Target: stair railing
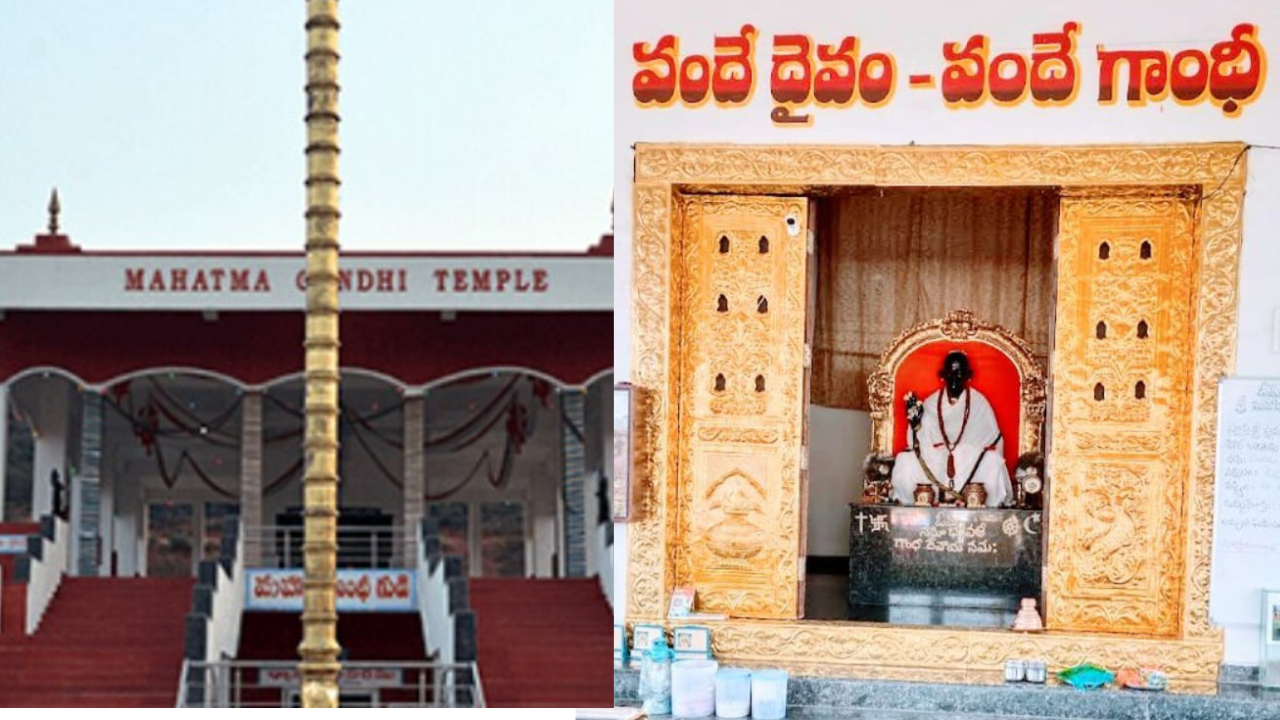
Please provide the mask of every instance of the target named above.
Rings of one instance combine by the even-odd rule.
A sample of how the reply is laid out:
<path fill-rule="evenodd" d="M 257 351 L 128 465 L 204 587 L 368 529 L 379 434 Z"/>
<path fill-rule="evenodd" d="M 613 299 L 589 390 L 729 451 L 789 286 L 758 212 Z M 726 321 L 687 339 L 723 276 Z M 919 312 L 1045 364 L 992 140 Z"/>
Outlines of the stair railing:
<path fill-rule="evenodd" d="M 246 594 L 244 563 L 244 536 L 237 518 L 227 518 L 224 522 L 217 560 L 200 562 L 197 583 L 193 589 L 192 611 L 186 616 L 184 652 L 184 678 L 180 690 L 180 698 L 189 696 L 193 702 L 203 702 L 210 699 L 197 697 L 206 686 L 204 665 L 195 663 L 211 663 L 235 657 L 238 649 L 241 623 Z"/>
<path fill-rule="evenodd" d="M 387 569 L 411 567 L 413 558 L 403 558 L 407 535 L 411 530 L 402 526 L 340 525 L 337 531 L 337 553 L 336 560 L 338 568 L 362 568 Z M 303 567 L 303 554 L 304 528 L 300 525 L 265 525 L 244 527 L 245 545 L 250 555 L 258 559 L 253 568 L 291 569 Z"/>
<path fill-rule="evenodd" d="M 485 708 L 486 704 L 475 663 L 451 663 L 398 661 L 376 662 L 344 662 L 338 681 L 347 707 L 454 708 Z M 298 707 L 298 688 L 300 684 L 296 662 L 256 660 L 207 662 L 187 660 L 184 664 L 176 704 L 180 708 Z"/>
<path fill-rule="evenodd" d="M 41 516 L 39 533 L 28 537 L 28 553 L 18 559 L 15 576 L 18 581 L 27 581 L 25 631 L 26 635 L 33 635 L 37 630 L 69 566 L 71 545 L 67 523 L 59 517 L 52 515 Z"/>
<path fill-rule="evenodd" d="M 421 521 L 417 547 L 417 573 L 419 608 L 425 649 L 428 656 L 443 662 L 452 662 L 453 626 L 448 610 L 448 589 L 445 576 L 444 558 L 436 519 L 426 518 Z"/>
<path fill-rule="evenodd" d="M 469 606 L 469 584 L 462 557 L 444 554 L 437 521 L 432 518 L 424 518 L 419 525 L 418 540 L 418 588 L 419 608 L 424 636 L 424 643 L 428 656 L 441 663 L 460 666 L 473 665 L 477 659 L 476 616 Z M 464 667 L 455 675 L 458 682 L 479 687 L 480 679 L 478 673 L 473 678 L 468 675 L 471 671 Z"/>

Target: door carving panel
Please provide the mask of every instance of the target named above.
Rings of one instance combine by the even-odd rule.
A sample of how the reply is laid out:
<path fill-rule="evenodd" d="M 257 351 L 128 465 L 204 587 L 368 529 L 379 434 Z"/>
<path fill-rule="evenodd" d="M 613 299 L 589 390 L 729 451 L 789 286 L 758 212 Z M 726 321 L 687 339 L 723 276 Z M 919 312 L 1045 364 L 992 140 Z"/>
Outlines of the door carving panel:
<path fill-rule="evenodd" d="M 675 554 L 675 584 L 696 586 L 699 609 L 742 617 L 795 618 L 802 614 L 805 453 L 803 443 L 807 401 L 805 386 L 806 271 L 808 264 L 807 201 L 802 198 L 723 196 L 686 196 L 680 209 L 683 230 L 678 265 L 679 388 L 679 467 Z"/>
<path fill-rule="evenodd" d="M 1052 377 L 1053 409 L 1046 621 L 1051 629 L 1175 636 L 1180 632 L 1185 554 L 1184 506 L 1190 485 L 1191 393 L 1195 329 L 1193 302 L 1196 254 L 1193 220 L 1197 196 L 1177 188 L 1065 192 L 1061 204 L 1056 325 Z"/>

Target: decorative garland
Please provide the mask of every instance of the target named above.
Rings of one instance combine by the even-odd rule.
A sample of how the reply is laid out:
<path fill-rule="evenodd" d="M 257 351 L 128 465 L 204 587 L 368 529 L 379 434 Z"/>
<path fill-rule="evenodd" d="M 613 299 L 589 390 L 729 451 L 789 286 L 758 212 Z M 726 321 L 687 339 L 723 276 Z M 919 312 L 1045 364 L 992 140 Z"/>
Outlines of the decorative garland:
<path fill-rule="evenodd" d="M 172 396 L 155 377 L 149 377 L 145 403 L 135 407 L 131 381 L 118 382 L 104 398 L 105 404 L 127 422 L 149 457 L 154 456 L 161 481 L 172 491 L 188 466 L 201 482 L 221 496 L 233 498 L 237 495 L 217 484 L 185 448 L 172 471 L 164 456 L 161 441 L 166 438 L 195 438 L 219 448 L 240 449 L 240 438 L 225 432 L 225 427 L 237 418 L 243 404 L 242 395 L 211 419 L 200 418 Z M 515 375 L 467 419 L 433 439 L 427 432 L 422 449 L 429 455 L 451 454 L 471 447 L 486 437 L 505 418 L 506 437 L 501 462 L 495 473 L 490 449 L 484 449 L 464 479 L 439 494 L 424 494 L 428 501 L 447 499 L 468 485 L 483 470 L 489 486 L 504 488 L 511 478 L 515 457 L 536 430 L 537 412 L 530 412 L 536 405 L 519 397 L 518 381 L 526 377 L 530 384 L 531 398 L 540 400 L 543 407 L 549 407 L 552 400 L 551 385 L 538 377 Z M 371 439 L 402 452 L 404 447 L 402 439 L 389 436 L 374 426 L 375 421 L 404 409 L 404 400 L 370 414 L 342 413 L 342 430 L 349 430 L 381 475 L 396 487 L 403 489 L 403 481 L 381 460 L 371 443 Z M 262 395 L 273 406 L 299 421 L 297 427 L 262 438 L 264 446 L 299 438 L 303 433 L 304 411 L 267 392 Z M 263 487 L 265 496 L 282 490 L 300 474 L 304 460 L 300 458 Z M 561 412 L 561 421 L 581 440 L 584 432 Z"/>

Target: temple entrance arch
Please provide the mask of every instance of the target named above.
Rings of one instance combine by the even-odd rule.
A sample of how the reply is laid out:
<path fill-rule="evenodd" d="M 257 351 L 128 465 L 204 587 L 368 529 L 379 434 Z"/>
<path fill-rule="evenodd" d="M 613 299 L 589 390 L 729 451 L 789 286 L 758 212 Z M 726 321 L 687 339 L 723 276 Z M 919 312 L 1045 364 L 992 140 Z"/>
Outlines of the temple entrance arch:
<path fill-rule="evenodd" d="M 472 575 L 568 577 L 586 568 L 590 537 L 586 530 L 594 520 L 596 486 L 589 482 L 590 468 L 601 465 L 602 447 L 592 448 L 588 438 L 601 435 L 589 418 L 596 415 L 591 394 L 581 386 L 565 384 L 543 373 L 506 367 L 479 369 L 445 378 L 424 388 L 422 407 L 425 474 L 422 485 L 423 513 L 438 520 L 446 550 L 463 555 Z"/>
<path fill-rule="evenodd" d="M 42 515 L 69 508 L 66 487 L 69 463 L 73 459 L 75 423 L 82 382 L 72 374 L 58 368 L 40 367 L 14 376 L 0 386 L 0 398 L 4 406 L 4 431 L 7 436 L 3 462 L 3 512 L 0 521 L 20 523 L 34 522 Z"/>
<path fill-rule="evenodd" d="M 1051 360 L 1055 409 L 1050 450 L 1049 557 L 1046 567 L 1048 633 L 1031 638 L 993 631 L 803 623 L 794 607 L 790 621 L 765 623 L 734 619 L 716 628 L 716 654 L 730 660 L 841 665 L 913 678 L 965 679 L 998 672 L 1005 659 L 1031 653 L 1067 667 L 1087 657 L 1114 666 L 1160 663 L 1183 687 L 1215 681 L 1222 654 L 1221 633 L 1210 626 L 1207 613 L 1212 504 L 1216 379 L 1231 369 L 1245 148 L 1239 144 L 1025 148 L 640 145 L 635 149 L 633 379 L 637 389 L 635 515 L 629 530 L 628 620 L 660 620 L 671 589 L 706 569 L 695 553 L 680 551 L 691 542 L 684 518 L 699 484 L 686 482 L 689 396 L 722 392 L 717 376 L 700 386 L 690 374 L 689 351 L 700 346 L 680 342 L 698 325 L 684 315 L 681 267 L 690 261 L 688 202 L 705 193 L 746 204 L 752 196 L 813 197 L 851 187 L 1049 187 L 1064 197 L 1059 242 L 1076 242 L 1098 259 L 1102 242 L 1113 236 L 1134 244 L 1138 260 L 1152 260 L 1156 297 L 1163 297 L 1164 273 L 1177 266 L 1175 286 L 1189 293 L 1181 305 L 1196 331 L 1165 326 L 1157 355 L 1188 357 L 1186 369 L 1157 365 L 1149 370 L 1167 392 L 1157 415 L 1171 435 L 1151 458 L 1131 457 L 1136 447 L 1101 449 L 1061 425 L 1072 403 L 1089 408 L 1095 428 L 1080 426 L 1081 432 L 1101 431 L 1138 401 L 1152 400 L 1151 383 L 1121 367 L 1084 337 L 1098 338 L 1097 319 L 1081 320 L 1105 300 L 1123 327 L 1146 321 L 1146 340 L 1155 339 L 1150 321 L 1130 313 L 1143 291 L 1097 282 L 1104 275 L 1094 267 L 1069 267 L 1077 280 L 1058 278 L 1056 345 L 1064 355 Z M 1097 507 L 1091 462 L 1121 466 L 1132 476 L 1156 467 L 1159 482 L 1120 479 L 1118 487 L 1134 489 L 1123 513 L 1162 542 L 1126 544 L 1146 574 L 1112 572 L 1120 561 L 1113 552 L 1104 559 L 1085 548 L 1122 514 Z M 785 512 L 780 485 L 764 483 L 761 492 L 765 535 L 782 537 L 802 530 L 805 512 Z M 1094 588 L 1104 586 L 1133 601 L 1126 609 L 1102 606 Z M 762 437 L 737 452 L 746 460 L 766 458 Z M 1126 396 L 1095 392 L 1098 384 L 1129 389 Z M 1144 240 L 1166 252 L 1164 258 L 1143 251 Z M 797 543 L 787 560 L 797 567 L 803 553 Z M 789 641 L 800 631 L 812 640 L 801 647 Z M 803 436 L 803 421 L 797 413 L 792 431 Z M 707 253 L 720 253 L 716 237 L 710 239 Z M 732 312 L 716 302 L 707 313 Z"/>

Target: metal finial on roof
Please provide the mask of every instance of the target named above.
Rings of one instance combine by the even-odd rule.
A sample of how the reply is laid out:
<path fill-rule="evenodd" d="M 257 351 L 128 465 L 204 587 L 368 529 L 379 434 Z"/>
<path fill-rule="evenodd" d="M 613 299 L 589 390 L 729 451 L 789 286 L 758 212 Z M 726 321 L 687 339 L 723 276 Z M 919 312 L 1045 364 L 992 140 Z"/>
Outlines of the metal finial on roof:
<path fill-rule="evenodd" d="M 49 218 L 48 230 L 50 235 L 57 235 L 59 230 L 58 221 L 58 216 L 61 209 L 57 190 L 54 186 L 48 206 Z"/>

